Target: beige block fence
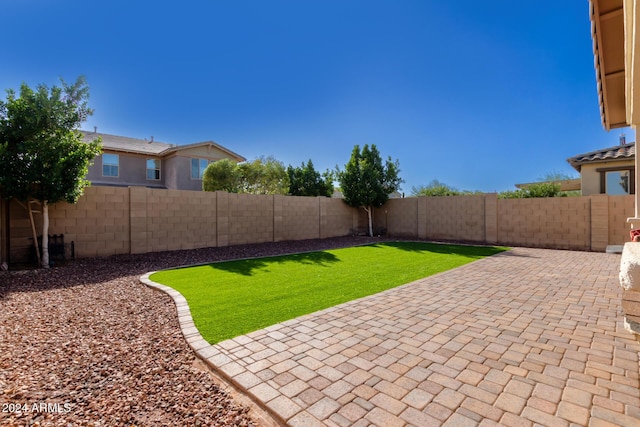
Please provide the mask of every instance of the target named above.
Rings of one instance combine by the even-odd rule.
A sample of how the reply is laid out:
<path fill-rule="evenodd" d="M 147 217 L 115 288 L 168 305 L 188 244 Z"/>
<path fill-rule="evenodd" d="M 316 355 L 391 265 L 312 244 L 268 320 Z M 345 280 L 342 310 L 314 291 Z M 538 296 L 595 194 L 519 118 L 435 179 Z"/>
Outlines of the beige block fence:
<path fill-rule="evenodd" d="M 138 187 L 123 188 L 95 186 L 87 188 L 77 204 L 59 203 L 50 207 L 50 234 L 64 234 L 66 242 L 74 241 L 76 257 L 89 257 L 269 242 L 337 237 L 366 231 L 367 217 L 363 210 L 350 207 L 340 199 L 320 197 L 299 197 L 275 195 L 257 195 L 153 189 Z M 592 251 L 604 251 L 607 245 L 622 244 L 629 240 L 629 226 L 625 220 L 634 214 L 634 196 L 595 196 L 540 199 L 498 199 L 496 194 L 392 199 L 374 212 L 374 228 L 394 237 Z M 30 224 L 26 210 L 16 202 L 9 205 L 9 232 L 0 231 L 0 238 L 9 241 L 11 262 L 25 262 L 32 244 Z M 41 216 L 36 214 L 37 228 L 41 231 Z M 6 208 L 0 214 L 7 215 Z"/>

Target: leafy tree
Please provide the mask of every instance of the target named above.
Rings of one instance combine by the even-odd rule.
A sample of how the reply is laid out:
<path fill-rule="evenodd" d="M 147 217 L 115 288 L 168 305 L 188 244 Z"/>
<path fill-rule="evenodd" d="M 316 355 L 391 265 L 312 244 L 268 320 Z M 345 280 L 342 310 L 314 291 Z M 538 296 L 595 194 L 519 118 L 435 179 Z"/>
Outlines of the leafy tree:
<path fill-rule="evenodd" d="M 290 165 L 286 168 L 290 183 L 289 192 L 290 195 L 299 196 L 322 196 L 331 197 L 333 190 L 333 178 L 329 170 L 322 174 L 315 170 L 314 166 L 310 158 L 306 164 L 302 163 L 300 167 L 294 167 Z"/>
<path fill-rule="evenodd" d="M 454 196 L 458 195 L 467 194 L 470 192 L 462 192 L 446 184 L 434 179 L 433 181 L 426 186 L 422 185 L 418 187 L 412 187 L 412 196 L 429 196 L 433 197 L 438 196 Z"/>
<path fill-rule="evenodd" d="M 538 179 L 539 182 L 550 182 L 566 180 L 570 180 L 578 178 L 578 176 L 573 175 L 562 172 L 555 170 L 547 173 Z"/>
<path fill-rule="evenodd" d="M 567 180 L 571 180 L 579 178 L 579 176 L 574 175 L 561 172 L 556 170 L 547 173 L 538 179 L 539 182 L 554 182 Z M 581 196 L 581 190 L 570 190 L 568 191 L 563 191 L 557 195 L 563 197 L 566 196 Z"/>
<path fill-rule="evenodd" d="M 48 243 L 48 229 L 49 225 L 48 206 L 61 201 L 75 203 L 82 194 L 83 189 L 90 184 L 85 178 L 90 162 L 101 152 L 100 138 L 88 143 L 83 142 L 79 127 L 93 111 L 87 105 L 89 90 L 84 79 L 81 75 L 72 86 L 61 80 L 62 87 L 53 86 L 50 90 L 45 84 L 39 84 L 35 91 L 23 82 L 18 98 L 13 90 L 7 90 L 7 101 L 0 101 L 0 183 L 5 197 L 30 202 L 35 199 L 42 207 L 43 222 L 42 237 L 42 266 L 46 268 L 49 264 Z"/>
<path fill-rule="evenodd" d="M 203 178 L 203 191 L 216 191 L 220 190 L 232 193 L 267 194 L 287 194 L 289 187 L 289 179 L 284 164 L 272 157 L 262 157 L 250 162 L 246 162 L 239 164 L 227 159 L 217 161 L 209 165 L 205 170 Z"/>
<path fill-rule="evenodd" d="M 559 184 L 548 182 L 541 182 L 529 185 L 525 188 L 518 189 L 514 191 L 505 191 L 498 194 L 498 197 L 503 199 L 522 198 L 533 198 L 556 197 L 566 196 L 561 193 Z"/>
<path fill-rule="evenodd" d="M 359 145 L 354 146 L 350 159 L 343 171 L 337 169 L 336 174 L 346 203 L 352 206 L 361 207 L 368 213 L 369 235 L 373 237 L 373 229 L 372 218 L 373 208 L 381 206 L 389 199 L 390 194 L 400 189 L 400 185 L 403 181 L 399 176 L 399 161 L 392 161 L 389 156 L 384 164 L 376 146 L 372 143 L 371 147 L 365 144 L 361 151 Z"/>
<path fill-rule="evenodd" d="M 240 171 L 236 163 L 229 159 L 222 159 L 208 165 L 204 172 L 203 179 L 203 191 L 225 191 L 231 193 L 237 193 L 239 189 L 241 177 L 240 176 Z"/>
<path fill-rule="evenodd" d="M 270 156 L 266 158 L 262 157 L 250 162 L 246 162 L 238 165 L 240 173 L 240 181 L 239 192 L 243 193 L 260 194 L 287 194 L 289 189 L 289 179 L 285 167 L 283 163 Z"/>
<path fill-rule="evenodd" d="M 432 197 L 451 196 L 464 195 L 483 194 L 483 192 L 479 191 L 459 190 L 444 183 L 439 182 L 436 178 L 427 185 L 422 185 L 417 187 L 413 186 L 411 196 L 427 196 Z"/>

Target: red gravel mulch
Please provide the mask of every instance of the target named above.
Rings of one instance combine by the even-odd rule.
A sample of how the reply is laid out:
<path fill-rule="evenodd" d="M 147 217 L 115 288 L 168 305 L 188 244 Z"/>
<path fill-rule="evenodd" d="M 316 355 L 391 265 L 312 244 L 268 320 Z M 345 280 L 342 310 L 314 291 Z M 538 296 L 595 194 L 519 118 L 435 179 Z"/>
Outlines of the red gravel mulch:
<path fill-rule="evenodd" d="M 178 324 L 174 303 L 168 296 L 142 285 L 138 278 L 147 272 L 181 265 L 351 246 L 381 240 L 361 237 L 342 238 L 272 243 L 78 260 L 47 270 L 0 272 L 0 425 L 81 426 L 143 425 L 166 426 L 256 426 L 262 423 L 252 410 L 233 399 L 226 384 L 222 384 L 203 367 L 184 340 Z"/>

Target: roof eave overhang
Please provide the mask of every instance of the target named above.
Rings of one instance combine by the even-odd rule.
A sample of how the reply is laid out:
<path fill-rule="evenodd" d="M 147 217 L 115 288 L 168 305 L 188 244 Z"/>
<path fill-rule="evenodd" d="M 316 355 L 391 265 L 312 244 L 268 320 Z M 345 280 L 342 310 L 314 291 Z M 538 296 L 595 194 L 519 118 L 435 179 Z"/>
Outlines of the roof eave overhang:
<path fill-rule="evenodd" d="M 634 158 L 634 156 L 625 156 L 625 157 L 598 159 L 591 160 L 573 161 L 573 162 L 568 160 L 568 163 L 575 169 L 579 172 L 581 171 L 581 166 L 589 164 L 610 163 L 615 162 L 632 161 Z"/>
<path fill-rule="evenodd" d="M 573 191 L 581 189 L 581 178 L 574 178 L 576 179 L 561 180 L 551 181 L 548 183 L 556 184 L 560 186 L 560 191 Z M 525 189 L 533 185 L 540 184 L 544 182 L 534 182 L 530 183 L 525 183 L 515 184 L 516 188 Z"/>
<path fill-rule="evenodd" d="M 180 151 L 192 148 L 205 146 L 212 147 L 218 149 L 226 154 L 238 163 L 246 161 L 246 158 L 212 141 L 206 141 L 197 143 L 173 147 L 163 151 L 162 155 L 167 155 L 171 153 L 176 153 Z"/>
<path fill-rule="evenodd" d="M 607 130 L 627 126 L 631 123 L 629 116 L 634 109 L 628 103 L 633 100 L 628 98 L 629 89 L 633 87 L 629 80 L 631 76 L 626 72 L 627 68 L 625 49 L 629 47 L 625 43 L 628 39 L 624 30 L 628 27 L 628 5 L 636 2 L 633 0 L 590 0 L 590 13 L 594 58 L 600 110 L 603 127 Z"/>
<path fill-rule="evenodd" d="M 138 155 L 158 157 L 162 157 L 161 153 L 148 152 L 118 147 L 114 147 L 104 146 L 102 148 L 102 152 L 125 153 L 134 154 Z"/>
<path fill-rule="evenodd" d="M 637 0 L 624 0 L 624 25 L 625 47 L 625 67 L 626 73 L 625 84 L 626 106 L 626 120 L 628 125 L 636 125 L 640 124 L 640 30 L 640 9 L 637 4 Z M 638 81 L 638 85 L 633 84 Z"/>

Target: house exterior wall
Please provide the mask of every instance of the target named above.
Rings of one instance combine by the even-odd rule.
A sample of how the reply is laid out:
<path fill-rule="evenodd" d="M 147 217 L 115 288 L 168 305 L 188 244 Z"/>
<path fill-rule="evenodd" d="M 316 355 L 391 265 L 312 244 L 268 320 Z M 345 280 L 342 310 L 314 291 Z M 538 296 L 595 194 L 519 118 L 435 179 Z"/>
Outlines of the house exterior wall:
<path fill-rule="evenodd" d="M 103 168 L 102 155 L 97 156 L 94 161 L 94 164 L 89 167 L 87 178 L 94 185 L 120 186 L 124 187 L 133 186 L 143 186 L 161 188 L 165 188 L 165 171 L 167 168 L 167 161 L 161 160 L 160 180 L 148 180 L 146 176 L 146 159 L 158 159 L 158 157 L 124 153 L 105 150 L 105 153 L 112 154 L 117 154 L 119 157 L 119 177 L 113 177 L 103 176 Z"/>
<path fill-rule="evenodd" d="M 601 193 L 600 173 L 596 170 L 603 168 L 623 168 L 628 167 L 635 170 L 634 159 L 628 159 L 626 160 L 619 160 L 611 162 L 603 162 L 587 164 L 582 165 L 580 169 L 581 179 L 581 184 L 582 196 L 588 196 Z"/>
<path fill-rule="evenodd" d="M 181 188 L 179 182 L 184 180 L 184 178 L 180 179 L 180 170 L 178 166 L 178 161 L 176 156 L 168 157 L 169 158 L 164 159 L 163 164 L 164 180 L 166 188 L 176 190 Z M 190 187 L 183 189 L 191 189 Z"/>
<path fill-rule="evenodd" d="M 191 161 L 192 157 L 178 156 L 174 156 L 166 159 L 167 169 L 170 173 L 166 182 L 167 188 L 172 189 L 179 190 L 202 191 L 202 180 L 198 179 L 191 179 Z"/>
<path fill-rule="evenodd" d="M 87 178 L 94 185 L 117 186 L 127 187 L 132 186 L 143 186 L 151 188 L 163 188 L 177 190 L 183 190 L 202 191 L 202 179 L 191 179 L 191 159 L 205 159 L 210 163 L 225 158 L 231 158 L 226 152 L 214 146 L 207 145 L 187 148 L 161 156 L 157 155 L 131 153 L 114 149 L 104 149 L 105 154 L 117 154 L 119 158 L 119 175 L 115 177 L 103 176 L 103 156 L 99 155 L 95 158 L 93 164 L 89 166 Z M 146 159 L 156 159 L 161 160 L 160 180 L 148 180 L 146 174 Z"/>
<path fill-rule="evenodd" d="M 230 156 L 222 150 L 210 145 L 200 146 L 189 148 L 180 149 L 178 152 L 179 155 L 183 157 L 198 158 L 205 158 L 214 161 L 219 160 L 225 158 L 230 158 Z"/>
<path fill-rule="evenodd" d="M 96 186 L 87 188 L 77 204 L 58 203 L 50 207 L 50 234 L 64 234 L 66 243 L 75 242 L 76 256 L 81 258 L 110 255 L 247 244 L 277 241 L 335 237 L 349 235 L 366 226 L 366 213 L 361 209 L 350 207 L 339 198 L 273 196 L 153 189 L 142 187 L 118 187 Z M 634 196 L 594 195 L 590 196 L 541 199 L 498 199 L 495 194 L 470 196 L 405 198 L 391 200 L 374 212 L 374 227 L 387 228 L 389 236 L 435 240 L 565 249 L 602 251 L 608 246 L 629 241 L 629 226 L 625 220 L 634 212 Z M 31 227 L 26 209 L 13 200 L 10 204 L 10 233 L 0 232 L 10 240 L 10 258 L 13 264 L 29 260 L 33 244 Z M 37 233 L 41 234 L 42 219 L 40 214 L 35 214 Z"/>

